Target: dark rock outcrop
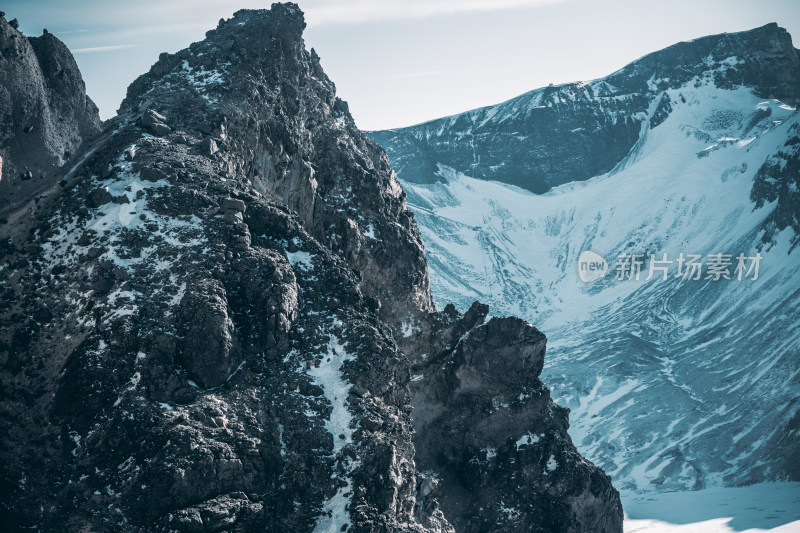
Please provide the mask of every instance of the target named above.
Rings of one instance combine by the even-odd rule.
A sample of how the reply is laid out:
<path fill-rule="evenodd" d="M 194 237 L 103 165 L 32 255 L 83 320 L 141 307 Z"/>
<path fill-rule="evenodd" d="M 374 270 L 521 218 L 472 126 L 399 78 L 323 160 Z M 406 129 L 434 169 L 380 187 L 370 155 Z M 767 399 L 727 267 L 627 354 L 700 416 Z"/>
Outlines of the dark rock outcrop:
<path fill-rule="evenodd" d="M 493 318 L 484 323 L 489 307 L 476 303 L 462 317 L 452 306 L 420 323 L 418 336 L 406 349 L 412 358 L 411 388 L 413 397 L 416 457 L 417 467 L 436 474 L 439 481 L 437 495 L 446 516 L 458 532 L 521 532 L 532 531 L 577 532 L 583 531 L 608 532 L 622 530 L 622 510 L 617 493 L 604 473 L 579 455 L 568 434 L 568 410 L 554 404 L 547 388 L 539 379 L 544 360 L 546 337 L 533 326 L 518 318 Z"/>
<path fill-rule="evenodd" d="M 775 208 L 764 223 L 764 233 L 762 237 L 763 242 L 770 243 L 775 239 L 777 233 L 789 227 L 795 231 L 792 237 L 792 249 L 800 243 L 800 130 L 795 124 L 791 130 L 791 135 L 781 150 L 765 161 L 756 174 L 751 192 L 751 198 L 755 203 L 755 207 L 759 208 L 769 202 L 776 202 Z"/>
<path fill-rule="evenodd" d="M 612 171 L 632 150 L 646 129 L 659 125 L 669 113 L 669 99 L 664 92 L 694 81 L 710 80 L 720 88 L 750 87 L 762 98 L 776 98 L 795 106 L 800 105 L 800 55 L 786 30 L 773 23 L 749 31 L 709 36 L 671 46 L 663 50 L 649 54 L 604 78 L 537 89 L 505 102 L 405 128 L 370 133 L 371 137 L 386 150 L 399 177 L 411 183 L 432 183 L 442 179 L 439 164 L 476 178 L 504 182 L 542 194 L 556 186 L 573 181 L 580 181 Z"/>
<path fill-rule="evenodd" d="M 98 135 L 101 125 L 97 107 L 86 94 L 84 83 L 74 58 L 62 41 L 46 31 L 39 37 L 25 37 L 16 26 L 0 15 L 0 117 L 0 215 L 23 204 L 59 181 L 66 172 L 65 166 L 79 150 L 84 141 Z"/>
<path fill-rule="evenodd" d="M 121 117 L 141 117 L 142 124 L 149 124 L 154 113 L 174 129 L 204 136 L 199 149 L 206 155 L 219 157 L 227 172 L 245 175 L 255 190 L 296 212 L 314 237 L 346 260 L 362 277 L 361 287 L 380 303 L 380 315 L 395 327 L 433 308 L 422 245 L 413 217 L 405 207 L 405 195 L 393 175 L 384 152 L 357 129 L 345 102 L 335 96 L 335 86 L 322 69 L 316 51 L 306 51 L 301 36 L 305 23 L 294 17 L 267 17 L 258 24 L 239 24 L 248 16 L 242 11 L 229 21 L 223 20 L 207 34 L 207 39 L 173 55 L 163 53 L 156 64 L 130 86 L 120 109 Z M 392 269 L 391 280 L 384 274 Z"/>
<path fill-rule="evenodd" d="M 218 280 L 201 280 L 198 285 L 188 288 L 179 305 L 178 320 L 182 327 L 179 333 L 183 339 L 182 347 L 179 353 L 178 361 L 187 371 L 189 375 L 203 388 L 215 388 L 224 383 L 241 361 L 237 358 L 239 350 L 234 324 L 229 315 L 225 290 Z"/>
<path fill-rule="evenodd" d="M 545 338 L 528 324 L 510 318 L 481 325 L 486 309 L 456 318 L 450 309 L 435 314 L 428 289 L 426 260 L 417 228 L 383 151 L 359 132 L 313 53 L 303 48 L 303 15 L 295 4 L 275 4 L 270 10 L 240 11 L 187 50 L 161 56 L 150 72 L 133 83 L 118 115 L 89 147 L 59 192 L 47 196 L 19 223 L 0 229 L 0 530 L 251 531 L 453 532 L 453 524 L 487 524 L 499 507 L 479 508 L 522 472 L 550 503 L 537 509 L 521 506 L 518 524 L 537 524 L 555 531 L 591 530 L 618 531 L 619 498 L 605 476 L 575 453 L 566 436 L 566 413 L 553 405 L 538 379 Z M 414 426 L 431 427 L 422 406 L 412 422 L 412 404 L 426 405 L 428 390 L 410 388 L 411 368 L 427 345 L 438 346 L 442 366 L 431 361 L 430 376 L 443 382 L 441 421 L 460 416 L 468 395 L 483 398 L 501 384 L 504 396 L 535 389 L 535 397 L 522 406 L 522 426 L 548 432 L 548 448 L 561 461 L 557 475 L 543 476 L 539 448 L 517 456 L 515 467 L 486 479 L 487 492 L 464 493 L 452 480 L 484 433 L 445 448 L 431 430 L 417 436 L 417 452 L 440 480 L 416 466 Z M 440 340 L 467 333 L 463 343 L 443 348 Z M 503 382 L 497 370 L 521 372 L 517 380 Z M 459 457 L 439 464 L 436 450 Z M 476 411 L 471 421 L 481 424 L 485 413 Z M 498 428 L 510 435 L 512 418 Z M 609 518 L 592 522 L 592 512 Z"/>

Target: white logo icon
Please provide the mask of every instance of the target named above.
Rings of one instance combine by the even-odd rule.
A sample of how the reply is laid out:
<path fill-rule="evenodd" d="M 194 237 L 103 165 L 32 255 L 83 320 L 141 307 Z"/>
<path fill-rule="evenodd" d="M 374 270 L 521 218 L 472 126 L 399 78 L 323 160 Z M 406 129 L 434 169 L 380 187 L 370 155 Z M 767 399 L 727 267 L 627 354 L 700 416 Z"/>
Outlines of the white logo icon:
<path fill-rule="evenodd" d="M 579 255 L 578 262 L 578 272 L 580 280 L 586 283 L 590 283 L 598 280 L 604 277 L 608 270 L 608 263 L 601 255 L 589 250 L 585 250 Z"/>

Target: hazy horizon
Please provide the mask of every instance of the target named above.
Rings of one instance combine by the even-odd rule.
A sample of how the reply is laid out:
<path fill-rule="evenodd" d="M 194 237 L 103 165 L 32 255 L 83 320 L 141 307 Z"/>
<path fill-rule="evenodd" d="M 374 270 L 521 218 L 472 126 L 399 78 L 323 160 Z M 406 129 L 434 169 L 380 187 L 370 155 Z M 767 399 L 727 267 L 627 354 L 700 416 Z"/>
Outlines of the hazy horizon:
<path fill-rule="evenodd" d="M 298 1 L 307 16 L 306 44 L 320 55 L 325 72 L 336 83 L 338 96 L 347 101 L 358 126 L 366 131 L 407 126 L 500 102 L 539 87 L 603 77 L 642 56 L 675 43 L 717 33 L 743 31 L 775 21 L 794 35 L 800 35 L 800 11 L 791 0 L 767 0 L 758 3 L 678 0 L 669 4 L 633 1 L 595 2 L 587 0 L 409 0 L 346 0 L 332 4 L 323 0 Z M 164 2 L 145 0 L 132 5 L 116 6 L 94 0 L 78 0 L 67 5 L 51 0 L 24 1 L 13 0 L 4 4 L 7 19 L 18 18 L 23 33 L 37 36 L 46 28 L 66 43 L 74 53 L 83 74 L 89 94 L 99 107 L 103 120 L 114 116 L 130 82 L 148 70 L 162 52 L 175 52 L 204 37 L 205 32 L 240 8 L 268 8 L 271 2 L 248 0 L 215 2 L 211 0 Z"/>

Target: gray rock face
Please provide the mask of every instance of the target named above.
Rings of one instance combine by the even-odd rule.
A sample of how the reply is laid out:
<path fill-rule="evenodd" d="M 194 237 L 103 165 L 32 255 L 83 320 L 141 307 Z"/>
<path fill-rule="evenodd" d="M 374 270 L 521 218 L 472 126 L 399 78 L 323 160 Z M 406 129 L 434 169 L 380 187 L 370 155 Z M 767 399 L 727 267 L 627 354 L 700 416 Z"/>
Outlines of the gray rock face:
<path fill-rule="evenodd" d="M 599 532 L 621 531 L 622 511 L 618 494 L 602 471 L 580 457 L 568 435 L 568 411 L 554 404 L 547 389 L 539 379 L 544 360 L 546 337 L 523 319 L 509 317 L 495 318 L 483 323 L 489 308 L 476 302 L 462 317 L 450 306 L 420 325 L 419 339 L 406 349 L 413 356 L 411 388 L 413 394 L 416 459 L 419 468 L 436 473 L 440 481 L 436 495 L 446 516 L 458 532 L 594 531 Z"/>
<path fill-rule="evenodd" d="M 178 360 L 196 382 L 204 388 L 214 388 L 223 384 L 236 366 L 241 362 L 238 358 L 239 354 L 238 343 L 233 322 L 229 316 L 225 288 L 216 280 L 202 280 L 197 286 L 188 288 L 179 305 L 178 320 L 183 326 L 182 331 L 183 345 Z"/>
<path fill-rule="evenodd" d="M 219 153 L 227 171 L 244 174 L 257 191 L 296 212 L 314 237 L 342 257 L 361 274 L 361 288 L 379 301 L 381 316 L 396 327 L 420 313 L 433 310 L 423 250 L 417 227 L 405 203 L 405 195 L 394 177 L 384 152 L 357 129 L 344 102 L 335 96 L 335 85 L 322 70 L 317 53 L 306 51 L 301 36 L 305 21 L 290 17 L 265 17 L 243 10 L 207 33 L 207 39 L 173 55 L 163 54 L 150 71 L 132 83 L 119 111 L 126 118 L 157 111 L 172 128 L 211 135 L 200 146 L 207 155 Z M 394 272 L 390 280 L 384 274 L 390 268 Z M 274 35 L 267 42 L 263 35 Z"/>
<path fill-rule="evenodd" d="M 775 239 L 777 233 L 788 227 L 793 228 L 792 247 L 796 247 L 800 242 L 800 180 L 800 128 L 793 127 L 791 135 L 781 150 L 767 160 L 759 169 L 754 180 L 751 197 L 758 209 L 768 202 L 776 202 L 775 208 L 765 222 L 763 226 L 765 231 L 762 238 L 765 243 L 769 243 Z"/>
<path fill-rule="evenodd" d="M 463 462 L 436 463 L 417 446 L 441 446 L 430 430 L 415 440 L 414 424 L 425 426 L 420 390 L 412 398 L 411 367 L 425 348 L 459 329 L 470 336 L 458 350 L 440 347 L 442 357 L 462 358 L 465 362 L 430 370 L 448 384 L 441 420 L 457 415 L 466 395 L 492 395 L 486 388 L 502 382 L 504 394 L 529 386 L 519 380 L 504 383 L 496 371 L 523 371 L 538 391 L 521 419 L 552 431 L 550 449 L 563 463 L 557 487 L 548 485 L 539 471 L 539 451 L 518 463 L 554 503 L 540 519 L 521 506 L 519 523 L 537 523 L 556 531 L 574 518 L 586 532 L 594 525 L 617 524 L 619 501 L 607 478 L 577 455 L 565 439 L 566 413 L 550 404 L 545 387 L 536 381 L 543 354 L 543 335 L 519 320 L 506 319 L 480 326 L 486 310 L 461 318 L 435 313 L 430 298 L 425 257 L 417 229 L 383 151 L 359 132 L 313 53 L 303 48 L 303 15 L 295 4 L 275 4 L 271 10 L 241 11 L 185 51 L 166 55 L 131 86 L 120 113 L 91 145 L 60 191 L 26 207 L 29 216 L 0 228 L 0 520 L 0 529 L 160 531 L 323 531 L 451 533 L 473 514 L 485 525 L 492 515 L 479 509 L 500 488 L 470 496 L 452 482 Z M 523 470 L 510 469 L 487 478 L 487 487 L 501 486 Z M 416 466 L 415 452 L 429 461 L 437 479 Z M 604 523 L 583 518 L 590 513 L 610 516 Z M 471 440 L 466 448 L 453 454 L 473 453 Z M 153 136 L 159 123 L 170 129 Z M 512 418 L 502 430 L 511 435 Z"/>
<path fill-rule="evenodd" d="M 58 182 L 66 171 L 65 166 L 79 150 L 84 141 L 98 135 L 101 125 L 97 107 L 86 94 L 83 80 L 72 55 L 64 44 L 47 31 L 41 37 L 26 37 L 2 16 L 0 22 L 0 129 L 0 217 Z"/>
<path fill-rule="evenodd" d="M 498 105 L 478 109 L 406 128 L 369 133 L 386 150 L 400 179 L 414 183 L 431 183 L 441 180 L 438 165 L 445 165 L 472 177 L 509 183 L 537 193 L 543 193 L 556 186 L 573 181 L 581 181 L 609 172 L 629 154 L 644 133 L 643 126 L 656 127 L 671 111 L 664 90 L 681 87 L 690 80 L 710 78 L 721 88 L 750 86 L 763 98 L 777 98 L 792 105 L 800 104 L 800 55 L 786 30 L 773 23 L 749 31 L 711 36 L 677 44 L 639 59 L 607 77 L 588 82 L 573 83 L 537 89 Z"/>

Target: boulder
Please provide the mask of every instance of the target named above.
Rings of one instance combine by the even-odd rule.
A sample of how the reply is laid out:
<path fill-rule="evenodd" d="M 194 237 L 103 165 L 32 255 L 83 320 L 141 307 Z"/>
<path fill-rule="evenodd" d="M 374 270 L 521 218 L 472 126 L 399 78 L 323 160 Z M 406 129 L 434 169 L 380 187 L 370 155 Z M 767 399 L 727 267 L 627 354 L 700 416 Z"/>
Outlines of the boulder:
<path fill-rule="evenodd" d="M 182 341 L 177 359 L 192 379 L 204 388 L 218 387 L 225 382 L 240 362 L 238 343 L 233 322 L 230 317 L 225 289 L 219 281 L 212 279 L 204 279 L 188 289 L 180 301 L 177 318 Z"/>
<path fill-rule="evenodd" d="M 114 199 L 110 192 L 109 193 L 108 188 L 101 187 L 95 189 L 88 195 L 87 200 L 88 205 L 91 207 L 97 208 L 110 202 Z"/>
<path fill-rule="evenodd" d="M 223 219 L 224 221 L 233 224 L 242 223 L 244 219 L 242 213 L 232 209 L 230 209 L 224 212 Z"/>
<path fill-rule="evenodd" d="M 164 135 L 170 132 L 171 128 L 165 124 L 161 123 L 155 123 L 149 128 L 154 134 L 159 136 Z"/>
<path fill-rule="evenodd" d="M 221 203 L 220 209 L 224 211 L 231 210 L 242 212 L 246 212 L 246 205 L 243 200 L 231 198 L 227 198 Z"/>
<path fill-rule="evenodd" d="M 168 176 L 166 172 L 159 168 L 154 166 L 144 166 L 139 169 L 141 179 L 147 181 L 155 182 L 159 181 L 163 179 L 167 179 Z"/>
<path fill-rule="evenodd" d="M 144 127 L 149 128 L 155 124 L 162 123 L 166 123 L 166 118 L 162 115 L 148 108 L 143 114 L 140 120 L 140 124 Z"/>
<path fill-rule="evenodd" d="M 171 128 L 166 123 L 166 117 L 150 109 L 146 109 L 139 120 L 141 126 L 149 130 L 156 135 L 164 135 L 170 132 Z"/>
<path fill-rule="evenodd" d="M 205 138 L 199 145 L 201 152 L 206 155 L 212 155 L 218 152 L 218 148 L 217 144 L 215 140 L 211 138 Z"/>

